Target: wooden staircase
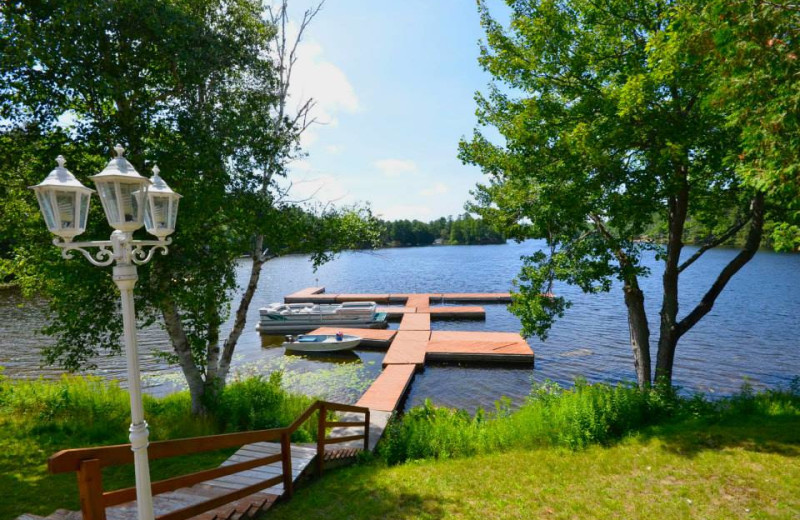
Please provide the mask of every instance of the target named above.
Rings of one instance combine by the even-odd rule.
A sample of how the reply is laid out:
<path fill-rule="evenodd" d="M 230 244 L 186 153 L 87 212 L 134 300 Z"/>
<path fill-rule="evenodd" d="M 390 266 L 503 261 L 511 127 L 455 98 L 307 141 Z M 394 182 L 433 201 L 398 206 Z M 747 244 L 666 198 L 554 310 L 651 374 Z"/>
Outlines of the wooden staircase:
<path fill-rule="evenodd" d="M 148 449 L 149 460 L 171 457 L 240 446 L 238 450 L 217 468 L 152 483 L 154 513 L 157 520 L 236 520 L 252 518 L 268 509 L 278 500 L 291 498 L 295 482 L 313 472 L 320 476 L 324 469 L 352 462 L 369 444 L 370 413 L 368 408 L 318 401 L 311 406 L 289 427 L 151 443 Z M 48 464 L 51 473 L 76 472 L 82 511 L 59 510 L 46 517 L 29 514 L 21 515 L 18 520 L 137 520 L 135 488 L 103 491 L 101 468 L 114 465 L 131 464 L 134 459 L 129 444 L 61 451 L 50 457 Z M 291 434 L 317 413 L 317 441 L 314 445 L 290 443 Z M 347 420 L 329 420 L 329 412 L 345 412 Z M 335 449 L 330 445 L 348 443 L 346 447 Z M 353 420 L 353 414 L 363 414 L 363 420 Z M 354 428 L 363 429 L 363 433 L 354 434 Z"/>

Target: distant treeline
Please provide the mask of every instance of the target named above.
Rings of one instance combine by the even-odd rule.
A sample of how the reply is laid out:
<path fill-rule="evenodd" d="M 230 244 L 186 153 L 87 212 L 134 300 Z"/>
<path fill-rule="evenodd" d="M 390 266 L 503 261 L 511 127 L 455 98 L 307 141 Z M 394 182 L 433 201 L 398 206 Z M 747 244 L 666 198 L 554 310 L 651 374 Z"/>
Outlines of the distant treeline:
<path fill-rule="evenodd" d="M 475 218 L 468 214 L 463 214 L 454 219 L 450 217 L 431 221 L 427 223 L 417 220 L 382 221 L 381 241 L 387 246 L 422 246 L 436 244 L 463 245 L 482 244 L 500 244 L 505 242 L 505 236 L 492 228 L 480 218 Z"/>

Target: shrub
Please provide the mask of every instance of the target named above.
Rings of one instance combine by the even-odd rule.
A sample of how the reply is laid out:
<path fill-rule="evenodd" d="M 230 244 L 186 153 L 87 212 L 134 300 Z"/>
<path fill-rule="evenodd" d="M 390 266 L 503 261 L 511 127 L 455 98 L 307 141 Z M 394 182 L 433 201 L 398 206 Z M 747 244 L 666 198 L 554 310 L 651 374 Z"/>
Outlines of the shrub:
<path fill-rule="evenodd" d="M 266 429 L 288 426 L 312 404 L 313 400 L 309 397 L 288 393 L 282 386 L 282 372 L 274 372 L 267 378 L 258 376 L 229 383 L 220 393 L 215 401 L 211 403 L 210 408 L 217 421 L 221 431 L 240 431 Z M 293 440 L 300 442 L 308 442 L 314 440 L 316 432 L 316 420 L 313 416 L 292 436 Z"/>

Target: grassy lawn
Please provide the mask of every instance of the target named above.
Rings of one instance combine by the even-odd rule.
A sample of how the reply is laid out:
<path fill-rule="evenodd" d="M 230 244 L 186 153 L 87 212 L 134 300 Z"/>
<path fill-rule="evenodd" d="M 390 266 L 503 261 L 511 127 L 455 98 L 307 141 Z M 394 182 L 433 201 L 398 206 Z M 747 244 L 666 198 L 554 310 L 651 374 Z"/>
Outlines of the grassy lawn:
<path fill-rule="evenodd" d="M 75 473 L 52 475 L 48 473 L 46 465 L 47 458 L 59 450 L 80 447 L 87 443 L 75 442 L 65 435 L 31 435 L 29 430 L 19 428 L 19 421 L 0 419 L 0 506 L 0 520 L 10 520 L 24 513 L 30 513 L 46 516 L 60 508 L 75 510 L 80 510 Z M 217 466 L 236 450 L 221 450 L 187 457 L 179 457 L 151 462 L 151 471 L 154 481 Z M 103 473 L 103 483 L 106 490 L 134 486 L 133 465 L 105 469 Z M 117 439 L 119 443 L 126 439 Z"/>
<path fill-rule="evenodd" d="M 379 460 L 333 471 L 298 491 L 293 499 L 269 512 L 269 520 L 304 518 L 347 519 L 478 518 L 618 519 L 639 518 L 677 519 L 800 518 L 800 416 L 749 417 L 716 424 L 698 421 L 647 430 L 607 447 L 595 446 L 575 452 L 556 447 L 514 451 L 450 460 L 411 462 L 389 468 Z"/>
<path fill-rule="evenodd" d="M 0 378 L 0 520 L 11 520 L 26 512 L 46 516 L 60 508 L 79 510 L 75 473 L 52 475 L 47 472 L 47 459 L 59 450 L 65 449 L 126 443 L 129 418 L 128 394 L 117 385 L 94 378 L 66 378 L 56 381 L 11 381 Z M 284 392 L 279 376 L 268 379 L 254 378 L 228 385 L 220 398 L 219 411 L 200 417 L 191 416 L 189 394 L 182 392 L 161 398 L 145 397 L 145 414 L 150 425 L 151 441 L 211 435 L 228 432 L 272 428 L 289 424 L 311 403 L 309 398 Z M 154 481 L 216 467 L 233 453 L 235 448 L 194 455 L 151 461 L 151 476 Z M 108 467 L 103 470 L 103 484 L 105 491 L 134 486 L 133 465 Z M 297 431 L 299 441 L 311 441 L 313 422 L 309 421 L 308 430 Z"/>

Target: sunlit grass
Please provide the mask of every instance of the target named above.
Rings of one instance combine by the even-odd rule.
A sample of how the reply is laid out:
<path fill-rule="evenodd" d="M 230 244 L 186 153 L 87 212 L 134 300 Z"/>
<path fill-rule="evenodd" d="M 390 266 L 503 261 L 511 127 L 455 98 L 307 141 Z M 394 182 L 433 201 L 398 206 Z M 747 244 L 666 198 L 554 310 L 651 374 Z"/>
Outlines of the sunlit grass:
<path fill-rule="evenodd" d="M 520 449 L 459 459 L 419 461 L 388 467 L 380 459 L 358 466 L 328 472 L 325 477 L 299 490 L 293 499 L 269 512 L 272 520 L 297 518 L 352 519 L 422 519 L 429 518 L 484 519 L 501 518 L 594 519 L 720 519 L 757 518 L 800 519 L 800 415 L 770 415 L 732 418 L 714 425 L 704 420 L 687 420 L 667 427 L 651 428 L 607 446 L 594 445 L 584 449 L 548 448 Z"/>
<path fill-rule="evenodd" d="M 58 508 L 79 509 L 75 474 L 49 475 L 46 466 L 47 458 L 61 449 L 128 443 L 129 409 L 128 393 L 115 384 L 96 378 L 66 377 L 58 381 L 20 381 L 0 380 L 0 510 L 0 520 L 11 519 L 25 513 L 48 515 Z M 279 373 L 267 379 L 254 378 L 230 384 L 212 409 L 219 409 L 220 413 L 197 417 L 190 415 L 191 401 L 187 392 L 181 392 L 162 398 L 145 397 L 145 414 L 150 426 L 152 441 L 210 435 L 224 432 L 284 426 L 294 420 L 311 402 L 310 398 L 289 394 L 283 388 Z M 228 449 L 196 455 L 151 461 L 151 472 L 154 481 L 218 466 L 235 450 Z M 103 469 L 103 483 L 106 490 L 132 486 L 135 482 L 131 465 Z M 312 440 L 315 433 L 313 422 L 297 433 L 297 440 Z"/>

